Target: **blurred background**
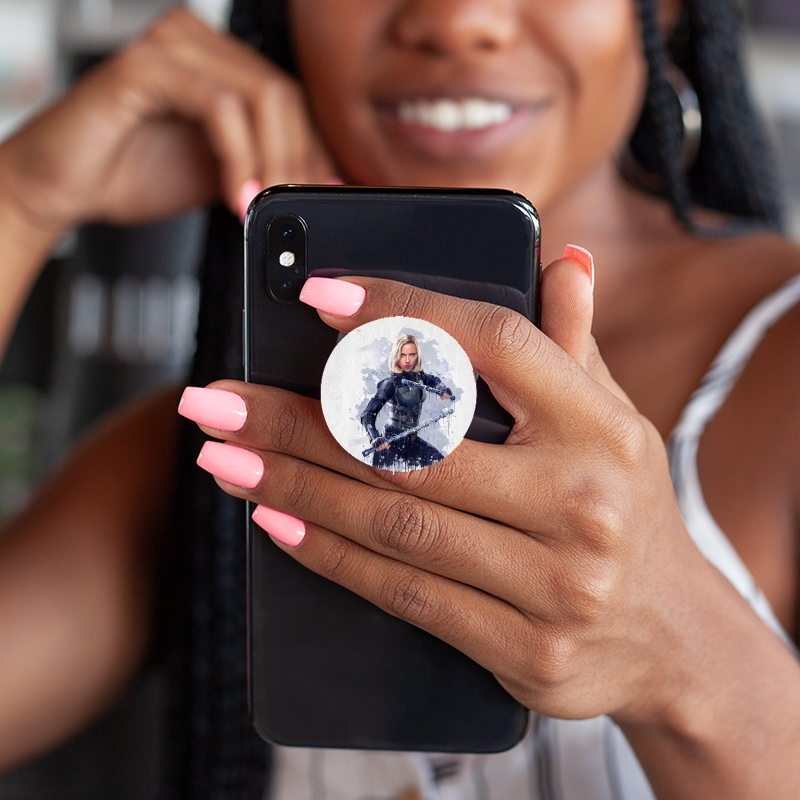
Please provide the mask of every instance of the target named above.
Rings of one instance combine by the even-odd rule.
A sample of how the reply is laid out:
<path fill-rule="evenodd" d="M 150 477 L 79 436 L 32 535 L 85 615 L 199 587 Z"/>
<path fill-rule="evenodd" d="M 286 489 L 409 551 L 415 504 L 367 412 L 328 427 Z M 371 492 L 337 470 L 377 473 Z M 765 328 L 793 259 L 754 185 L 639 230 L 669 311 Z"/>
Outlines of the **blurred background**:
<path fill-rule="evenodd" d="M 0 522 L 27 500 L 33 486 L 93 420 L 132 394 L 183 378 L 193 351 L 198 297 L 196 274 L 205 226 L 204 213 L 194 212 L 166 222 L 129 229 L 94 224 L 73 233 L 60 242 L 25 308 L 0 373 Z M 0 141 L 11 133 L 20 123 L 69 85 L 80 73 L 144 29 L 163 10 L 176 3 L 169 0 L 0 0 Z M 160 767 L 160 711 L 164 700 L 161 677 L 155 669 L 143 677 L 114 712 L 70 744 L 36 762 L 0 777 L 0 800 L 148 800 L 155 797 Z M 788 232 L 800 242 L 800 0 L 740 0 L 747 25 L 747 61 L 754 97 L 764 116 L 775 147 L 786 207 Z M 230 0 L 192 0 L 186 4 L 212 25 L 224 27 Z"/>

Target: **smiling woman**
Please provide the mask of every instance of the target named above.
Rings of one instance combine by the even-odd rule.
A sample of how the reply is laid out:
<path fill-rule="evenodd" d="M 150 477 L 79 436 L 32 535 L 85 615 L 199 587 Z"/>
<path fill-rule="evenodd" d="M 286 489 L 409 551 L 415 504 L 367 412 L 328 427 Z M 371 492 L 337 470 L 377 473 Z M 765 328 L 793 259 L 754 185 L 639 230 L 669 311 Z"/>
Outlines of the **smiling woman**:
<path fill-rule="evenodd" d="M 736 8 L 732 0 L 290 0 L 235 0 L 230 37 L 212 32 L 183 10 L 174 11 L 0 148 L 0 251 L 7 322 L 46 252 L 64 231 L 84 220 L 136 221 L 221 198 L 210 227 L 194 384 L 240 375 L 242 211 L 260 185 L 307 182 L 503 187 L 525 193 L 539 209 L 544 235 L 541 331 L 511 311 L 376 280 L 319 278 L 305 298 L 339 332 L 397 314 L 422 319 L 452 334 L 515 423 L 504 445 L 465 441 L 441 462 L 412 473 L 381 472 L 352 458 L 331 439 L 317 402 L 282 391 L 229 380 L 190 392 L 180 411 L 203 426 L 183 439 L 174 559 L 165 567 L 147 554 L 164 525 L 164 496 L 170 480 L 170 416 L 161 404 L 111 425 L 67 465 L 0 544 L 0 762 L 10 764 L 53 744 L 96 714 L 150 652 L 155 574 L 169 575 L 171 698 L 167 784 L 173 797 L 274 797 L 470 797 L 602 800 L 785 798 L 799 794 L 800 669 L 787 640 L 796 634 L 800 450 L 799 251 L 775 233 L 779 214 L 765 150 L 739 69 Z M 257 505 L 256 518 L 290 557 L 465 652 L 534 714 L 528 737 L 506 753 L 481 756 L 267 748 L 253 731 L 246 710 L 245 548 L 238 497 Z M 685 162 L 673 61 L 695 88 L 703 129 L 696 160 Z M 192 463 L 206 435 L 219 439 L 200 460 L 222 490 Z"/>
<path fill-rule="evenodd" d="M 635 7 L 627 0 L 559 4 L 557 8 L 535 3 L 444 3 L 425 9 L 414 3 L 357 4 L 334 2 L 293 2 L 289 7 L 297 62 L 317 125 L 344 172 L 356 182 L 385 184 L 486 185 L 514 188 L 543 206 L 606 155 L 610 141 L 622 141 L 636 121 L 646 80 Z"/>

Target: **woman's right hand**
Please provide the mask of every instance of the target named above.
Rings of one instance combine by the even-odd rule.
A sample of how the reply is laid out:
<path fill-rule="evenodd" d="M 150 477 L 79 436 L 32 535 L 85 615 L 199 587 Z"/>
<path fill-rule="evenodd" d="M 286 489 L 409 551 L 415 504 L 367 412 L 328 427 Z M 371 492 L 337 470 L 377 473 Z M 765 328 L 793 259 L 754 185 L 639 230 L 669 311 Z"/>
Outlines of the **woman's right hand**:
<path fill-rule="evenodd" d="M 283 182 L 325 182 L 336 173 L 315 132 L 299 84 L 241 41 L 212 30 L 184 9 L 174 9 L 154 24 L 146 34 L 90 73 L 61 100 L 0 147 L 0 185 L 21 214 L 39 227 L 60 232 L 84 221 L 95 220 L 127 224 L 161 218 L 220 198 L 238 214 L 260 187 Z"/>

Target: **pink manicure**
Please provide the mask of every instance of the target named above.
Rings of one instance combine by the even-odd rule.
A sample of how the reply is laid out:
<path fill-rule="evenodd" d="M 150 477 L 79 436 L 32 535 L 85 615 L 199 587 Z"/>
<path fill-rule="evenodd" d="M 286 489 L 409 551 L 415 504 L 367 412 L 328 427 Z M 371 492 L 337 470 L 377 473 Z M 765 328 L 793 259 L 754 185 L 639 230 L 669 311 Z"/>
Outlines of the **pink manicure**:
<path fill-rule="evenodd" d="M 593 257 L 589 251 L 582 247 L 571 244 L 567 244 L 564 249 L 561 258 L 573 261 L 578 264 L 583 268 L 590 280 L 592 292 L 594 288 L 595 277 Z"/>
<path fill-rule="evenodd" d="M 305 536 L 306 528 L 302 520 L 292 516 L 258 504 L 252 515 L 252 520 L 276 540 L 293 547 L 298 546 Z"/>
<path fill-rule="evenodd" d="M 263 475 L 264 468 L 262 460 L 259 456 L 252 452 L 236 446 L 220 442 L 208 441 L 203 446 L 197 458 L 197 464 L 216 477 L 241 487 L 251 489 L 258 485 Z"/>
<path fill-rule="evenodd" d="M 301 301 L 321 311 L 338 316 L 349 317 L 356 313 L 363 304 L 366 294 L 365 289 L 357 284 L 342 280 L 319 277 L 311 277 L 306 280 L 299 297 Z"/>
<path fill-rule="evenodd" d="M 238 198 L 238 206 L 240 221 L 244 222 L 245 217 L 251 201 L 262 189 L 260 182 L 255 179 L 249 179 L 242 184 L 239 191 Z"/>
<path fill-rule="evenodd" d="M 247 410 L 245 402 L 239 395 L 229 391 L 197 387 L 186 387 L 181 398 L 178 408 L 178 413 L 193 421 L 206 426 L 226 431 L 239 431 L 243 426 L 247 417 Z"/>

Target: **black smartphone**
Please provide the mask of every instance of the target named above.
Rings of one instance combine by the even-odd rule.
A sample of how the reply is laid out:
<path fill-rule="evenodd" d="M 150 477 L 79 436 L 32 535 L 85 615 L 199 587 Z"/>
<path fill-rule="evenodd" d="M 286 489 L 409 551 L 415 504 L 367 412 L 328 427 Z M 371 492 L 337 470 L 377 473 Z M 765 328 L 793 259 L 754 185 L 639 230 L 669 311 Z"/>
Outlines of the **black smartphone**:
<path fill-rule="evenodd" d="M 268 741 L 285 745 L 446 752 L 497 752 L 513 746 L 525 733 L 528 712 L 500 687 L 493 675 L 457 650 L 425 632 L 382 611 L 351 592 L 301 567 L 273 544 L 248 516 L 248 639 L 251 714 L 257 731 Z M 297 300 L 307 276 L 353 274 L 386 277 L 454 295 L 506 305 L 539 322 L 540 228 L 536 210 L 523 196 L 503 190 L 415 189 L 312 186 L 277 186 L 264 191 L 252 202 L 245 221 L 245 380 L 276 386 L 318 399 L 322 372 L 339 334 L 322 323 L 315 311 Z M 479 379 L 476 412 L 467 437 L 501 443 L 514 422 Z"/>

